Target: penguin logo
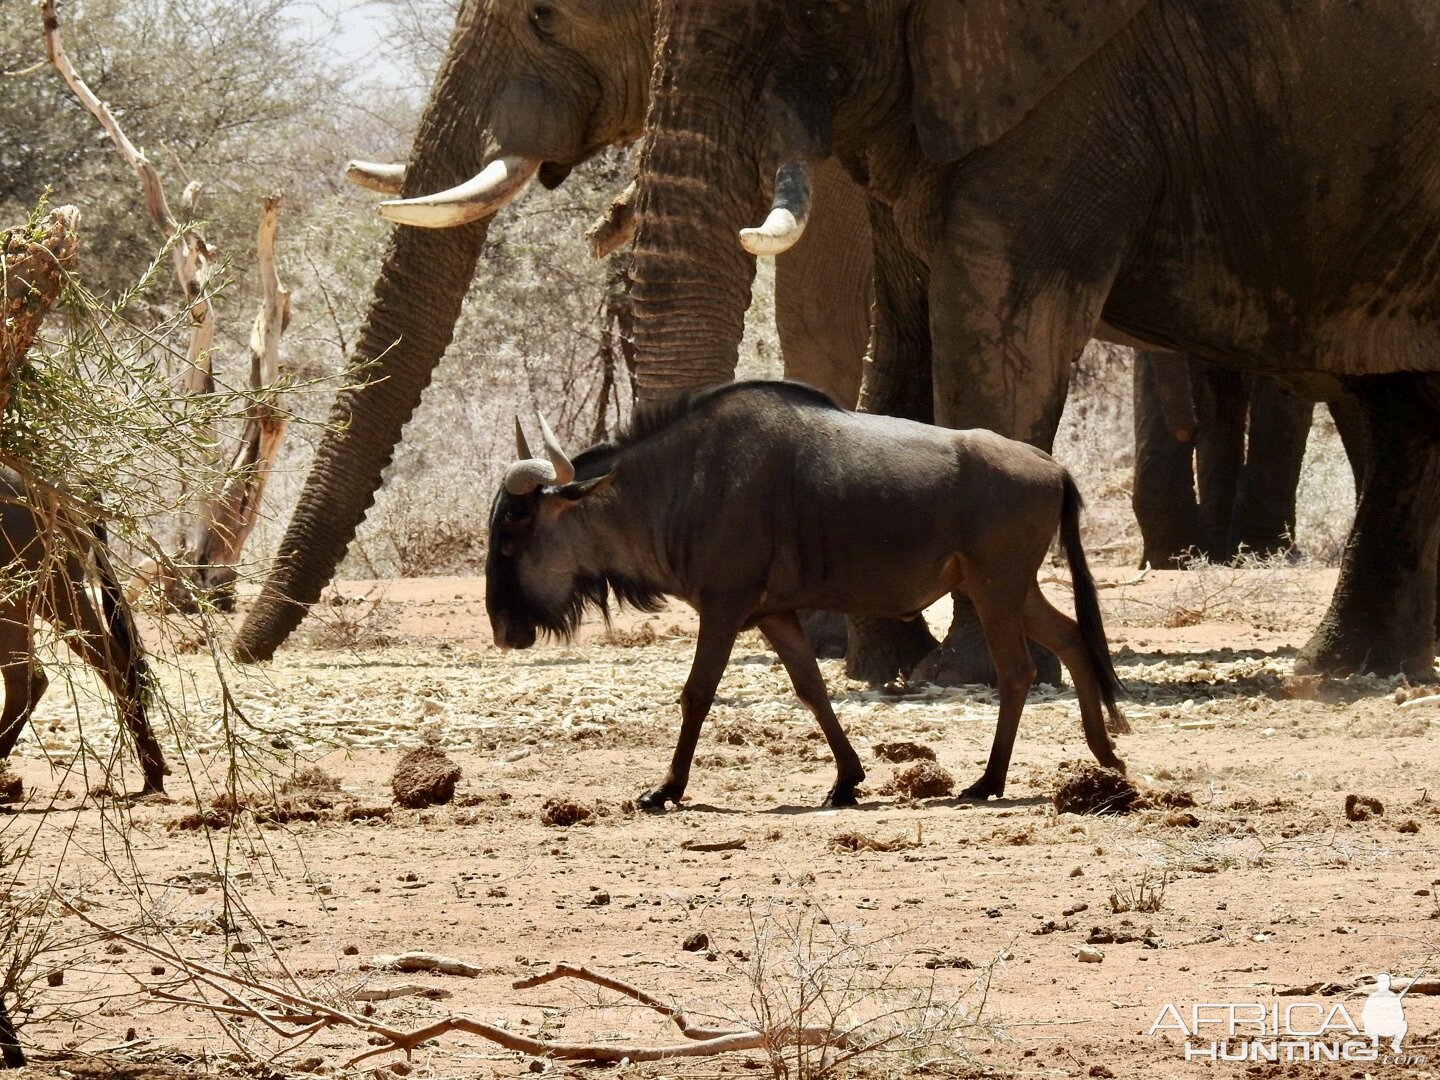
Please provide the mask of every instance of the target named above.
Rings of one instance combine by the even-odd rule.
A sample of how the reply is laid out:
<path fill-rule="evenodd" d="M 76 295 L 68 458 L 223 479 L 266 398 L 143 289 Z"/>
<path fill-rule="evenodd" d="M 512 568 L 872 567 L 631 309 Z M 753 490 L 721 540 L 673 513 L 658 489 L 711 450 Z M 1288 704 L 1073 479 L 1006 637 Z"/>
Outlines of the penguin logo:
<path fill-rule="evenodd" d="M 1375 975 L 1376 989 L 1370 993 L 1363 1008 L 1362 1023 L 1365 1035 L 1377 1046 L 1384 1040 L 1389 1040 L 1394 1054 L 1399 1055 L 1401 1051 L 1401 1042 L 1408 1030 L 1408 1025 L 1405 1018 L 1403 1000 L 1406 990 L 1397 995 L 1391 988 L 1391 976 L 1387 972 Z"/>

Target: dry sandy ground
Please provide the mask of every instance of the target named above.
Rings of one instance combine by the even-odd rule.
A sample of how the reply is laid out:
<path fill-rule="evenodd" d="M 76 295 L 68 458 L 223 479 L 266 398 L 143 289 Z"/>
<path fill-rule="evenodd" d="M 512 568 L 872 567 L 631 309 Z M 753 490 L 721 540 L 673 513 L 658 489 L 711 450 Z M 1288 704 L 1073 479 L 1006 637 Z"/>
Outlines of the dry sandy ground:
<path fill-rule="evenodd" d="M 372 600 L 327 607 L 330 624 L 258 671 L 229 672 L 234 705 L 226 709 L 207 655 L 176 655 L 163 669 L 189 751 L 169 783 L 175 802 L 122 808 L 84 794 L 100 780 L 95 764 L 73 772 L 77 720 L 101 742 L 103 709 L 77 675 L 78 707 L 59 681 L 13 761 L 32 793 L 0 838 L 8 855 L 29 848 L 14 895 L 55 882 L 107 925 L 134 925 L 136 890 L 183 955 L 293 978 L 317 997 L 360 1010 L 352 991 L 415 982 L 444 998 L 403 997 L 371 1005 L 377 1020 L 410 1028 L 453 1011 L 550 1039 L 666 1043 L 677 1036 L 659 1017 L 565 982 L 515 991 L 512 981 L 560 960 L 590 965 L 707 1015 L 752 1023 L 813 992 L 812 1023 L 832 1007 L 867 1038 L 896 1027 L 895 1041 L 844 1066 L 850 1074 L 1012 1075 L 1029 1077 L 1440 1076 L 1440 996 L 1406 997 L 1405 1062 L 1217 1064 L 1187 1060 L 1174 1023 L 1200 1004 L 1298 1005 L 1296 1029 L 1341 1005 L 1358 1027 L 1373 973 L 1440 973 L 1440 700 L 1392 681 L 1357 679 L 1318 686 L 1290 678 L 1291 656 L 1324 605 L 1334 574 L 1276 568 L 1175 574 L 1104 573 L 1106 617 L 1135 732 L 1118 740 L 1132 777 L 1146 792 L 1187 791 L 1197 805 L 1112 816 L 1057 814 L 1050 800 L 1065 764 L 1088 760 L 1071 692 L 1040 688 L 1027 706 L 1006 798 L 986 804 L 909 799 L 888 789 L 905 768 L 873 757 L 875 744 L 906 739 L 932 748 L 962 787 L 981 771 L 992 733 L 994 698 L 981 688 L 889 694 L 846 682 L 839 662 L 824 665 L 840 716 L 871 771 L 860 809 L 815 811 L 833 775 L 823 741 L 758 636 L 741 639 L 703 739 L 684 808 L 661 815 L 635 814 L 628 801 L 660 777 L 677 727 L 675 700 L 693 649 L 693 615 L 622 619 L 618 635 L 591 628 L 580 643 L 503 655 L 489 643 L 480 584 L 467 578 L 344 584 L 339 594 Z M 24 1035 L 39 1047 L 112 1051 L 112 1059 L 160 1064 L 223 1060 L 241 1040 L 273 1051 L 278 1042 L 252 1022 L 226 1025 L 192 1009 L 165 1009 L 133 991 L 173 981 L 175 968 L 127 946 L 98 942 L 53 904 L 53 932 L 70 947 L 40 956 L 32 971 L 64 970 L 61 986 L 37 985 Z M 226 727 L 243 739 L 240 790 L 255 806 L 272 804 L 262 789 L 313 763 L 341 782 L 320 822 L 258 823 L 250 813 L 214 832 L 176 827 L 224 782 Z M 390 809 L 389 777 L 399 753 L 428 739 L 464 769 L 454 804 L 427 810 Z M 447 1035 L 417 1050 L 408 1075 L 521 1075 L 533 1062 L 469 1036 Z M 282 1073 L 335 1070 L 368 1047 L 364 1034 L 331 1029 L 275 1063 Z M 479 976 L 402 975 L 372 968 L 373 957 L 416 948 L 479 964 Z M 697 1062 L 622 1066 L 624 1074 L 705 1076 L 772 1067 L 759 1052 Z M 544 823 L 552 799 L 582 806 L 589 820 L 568 826 Z M 1384 815 L 1351 822 L 1344 807 L 1350 793 L 1378 798 Z M 794 1062 L 789 1075 L 818 1075 L 819 1062 Z M 71 1058 L 41 1071 L 86 1074 Z M 1113 910 L 1152 896 L 1158 911 Z M 1169 1032 L 1149 1034 L 1167 1004 Z M 44 1020 L 57 1007 L 83 1017 Z"/>

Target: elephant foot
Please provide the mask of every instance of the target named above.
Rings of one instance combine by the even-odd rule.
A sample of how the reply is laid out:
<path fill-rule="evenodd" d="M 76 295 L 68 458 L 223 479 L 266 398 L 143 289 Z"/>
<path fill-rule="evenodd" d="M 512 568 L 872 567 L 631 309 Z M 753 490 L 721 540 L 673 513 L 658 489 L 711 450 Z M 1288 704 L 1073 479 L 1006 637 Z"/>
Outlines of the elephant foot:
<path fill-rule="evenodd" d="M 1402 675 L 1415 683 L 1433 683 L 1438 679 L 1435 664 L 1438 643 L 1428 640 L 1417 642 L 1407 639 L 1415 636 L 1383 632 L 1396 628 L 1386 627 L 1378 635 L 1335 626 L 1328 616 L 1297 656 L 1294 668 L 1295 675 L 1321 675 L 1329 677 L 1344 677 L 1357 674 L 1372 674 L 1383 677 Z"/>
<path fill-rule="evenodd" d="M 836 783 L 828 794 L 823 804 L 824 808 L 839 808 L 852 807 L 858 805 L 856 790 L 859 781 L 849 781 L 841 780 Z"/>
<path fill-rule="evenodd" d="M 839 659 L 846 657 L 847 645 L 847 626 L 845 617 L 837 613 L 820 611 L 805 611 L 800 616 L 803 632 L 816 659 Z"/>
<path fill-rule="evenodd" d="M 909 682 L 913 684 L 926 683 L 948 686 L 975 684 L 995 686 L 997 682 L 995 671 L 988 649 L 983 640 L 956 639 L 952 632 L 951 637 L 922 660 L 910 673 Z M 1031 641 L 1028 646 L 1036 669 L 1035 682 L 1058 686 L 1062 685 L 1060 664 L 1055 654 Z"/>
<path fill-rule="evenodd" d="M 662 783 L 644 793 L 636 799 L 636 806 L 643 811 L 650 813 L 659 813 L 664 811 L 667 803 L 673 803 L 678 807 L 684 791 L 684 786 L 667 783 Z"/>
<path fill-rule="evenodd" d="M 877 685 L 890 682 L 903 673 L 908 673 L 939 645 L 922 617 L 907 620 L 857 617 L 848 620 L 848 643 L 846 653 L 846 676 Z"/>

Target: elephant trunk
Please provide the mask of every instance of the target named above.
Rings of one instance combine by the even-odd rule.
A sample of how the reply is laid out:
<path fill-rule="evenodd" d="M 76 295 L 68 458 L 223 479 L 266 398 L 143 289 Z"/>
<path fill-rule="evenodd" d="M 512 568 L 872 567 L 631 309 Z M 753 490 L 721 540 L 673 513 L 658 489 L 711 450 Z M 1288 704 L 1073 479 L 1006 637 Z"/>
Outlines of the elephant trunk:
<path fill-rule="evenodd" d="M 764 216 L 768 201 L 761 192 L 756 162 L 734 152 L 738 127 L 748 120 L 742 105 L 714 95 L 712 87 L 724 85 L 717 71 L 686 71 L 684 88 L 657 76 L 639 170 L 638 218 L 632 272 L 638 395 L 642 401 L 662 400 L 684 390 L 730 381 L 734 375 L 756 265 L 740 243 L 739 230 Z M 671 37 L 683 35 L 683 27 L 674 28 Z"/>
<path fill-rule="evenodd" d="M 268 659 L 300 621 L 333 575 L 372 502 L 403 431 L 449 342 L 490 223 L 489 218 L 445 232 L 401 227 L 394 232 L 354 356 L 359 382 L 341 391 L 332 408 L 329 422 L 262 593 L 237 635 L 235 654 L 242 663 Z"/>

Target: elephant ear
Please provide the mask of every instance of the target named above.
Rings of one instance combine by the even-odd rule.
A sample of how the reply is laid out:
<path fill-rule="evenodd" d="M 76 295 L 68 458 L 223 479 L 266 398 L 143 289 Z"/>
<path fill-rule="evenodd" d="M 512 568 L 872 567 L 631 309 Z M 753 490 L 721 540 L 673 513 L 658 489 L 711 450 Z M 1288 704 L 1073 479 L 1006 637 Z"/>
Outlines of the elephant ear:
<path fill-rule="evenodd" d="M 952 162 L 993 141 L 1022 119 L 1047 93 L 1132 19 L 1147 0 L 921 0 L 910 25 L 909 50 L 914 83 L 912 107 L 922 150 L 936 162 Z"/>

